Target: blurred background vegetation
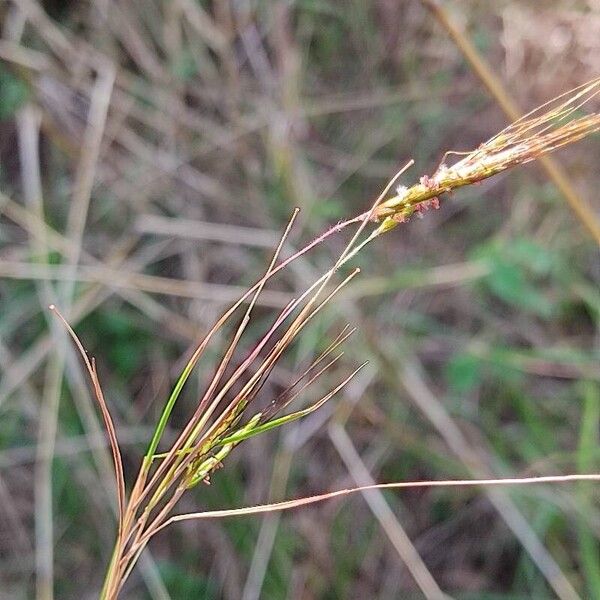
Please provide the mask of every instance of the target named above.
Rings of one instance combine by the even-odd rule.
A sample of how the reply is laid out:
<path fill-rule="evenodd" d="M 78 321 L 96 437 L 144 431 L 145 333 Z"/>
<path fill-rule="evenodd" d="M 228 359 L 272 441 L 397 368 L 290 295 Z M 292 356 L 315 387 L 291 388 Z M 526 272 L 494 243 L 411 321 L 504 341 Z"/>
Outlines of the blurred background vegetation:
<path fill-rule="evenodd" d="M 20 0 L 0 3 L 0 496 L 0 599 L 96 598 L 113 543 L 113 479 L 102 427 L 80 365 L 46 307 L 56 302 L 97 360 L 131 480 L 170 385 L 199 338 L 242 289 L 258 277 L 294 206 L 303 209 L 291 243 L 297 248 L 337 221 L 364 211 L 393 173 L 410 157 L 417 161 L 404 183 L 434 171 L 446 150 L 470 150 L 502 128 L 508 120 L 442 22 L 444 14 L 487 63 L 517 104 L 526 110 L 599 74 L 600 62 L 600 5 L 597 0 L 441 2 L 442 13 L 431 12 L 422 0 L 138 0 L 117 1 Z M 539 165 L 531 165 L 456 194 L 437 211 L 397 228 L 358 258 L 363 274 L 302 338 L 270 384 L 274 392 L 347 322 L 358 325 L 340 370 L 299 401 L 310 401 L 364 359 L 370 363 L 335 400 L 303 422 L 243 443 L 208 485 L 195 488 L 180 502 L 179 511 L 234 507 L 376 481 L 540 475 L 598 470 L 600 263 L 595 242 Z M 450 488 L 361 495 L 283 514 L 176 525 L 157 536 L 127 586 L 123 598 L 298 599 L 439 597 L 439 590 L 463 599 L 600 598 L 600 496 L 594 487 L 582 485 L 483 490 Z M 263 295 L 253 327 L 258 331 L 295 290 L 302 290 L 342 247 L 340 238 L 299 263 Z M 557 155 L 570 186 L 598 215 L 600 140 L 597 135 Z M 172 432 L 186 420 L 210 371 L 215 349 L 201 365 L 176 413 Z"/>

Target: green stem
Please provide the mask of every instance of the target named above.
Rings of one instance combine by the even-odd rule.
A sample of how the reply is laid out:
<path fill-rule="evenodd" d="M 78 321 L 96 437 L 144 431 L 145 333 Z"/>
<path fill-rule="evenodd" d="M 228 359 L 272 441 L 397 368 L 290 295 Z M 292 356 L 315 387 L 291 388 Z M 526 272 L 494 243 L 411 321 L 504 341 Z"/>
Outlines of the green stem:
<path fill-rule="evenodd" d="M 105 577 L 102 589 L 100 595 L 100 600 L 112 600 L 109 596 L 109 591 L 112 586 L 112 582 L 115 572 L 115 567 L 118 563 L 120 545 L 119 540 L 117 540 L 111 556 L 111 558 Z"/>
<path fill-rule="evenodd" d="M 592 490 L 590 485 L 580 481 L 578 488 L 582 514 L 578 516 L 577 523 L 578 543 L 582 569 L 590 597 L 600 597 L 600 574 L 597 569 L 600 562 L 600 549 L 595 536 L 591 531 L 587 517 L 587 513 L 592 512 L 589 500 L 592 496 Z M 598 425 L 600 421 L 600 390 L 593 382 L 587 381 L 582 384 L 583 400 L 583 408 L 581 420 L 579 444 L 577 456 L 577 466 L 579 472 L 589 472 L 595 468 L 594 453 L 598 446 Z"/>

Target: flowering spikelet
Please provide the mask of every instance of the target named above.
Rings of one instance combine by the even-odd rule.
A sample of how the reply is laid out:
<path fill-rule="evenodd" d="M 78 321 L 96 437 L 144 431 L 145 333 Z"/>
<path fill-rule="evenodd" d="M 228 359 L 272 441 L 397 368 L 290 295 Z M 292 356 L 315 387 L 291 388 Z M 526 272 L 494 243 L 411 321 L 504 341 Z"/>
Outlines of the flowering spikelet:
<path fill-rule="evenodd" d="M 381 223 L 379 230 L 384 232 L 407 220 L 415 213 L 419 215 L 425 210 L 439 207 L 439 196 L 460 187 L 478 183 L 509 168 L 535 160 L 557 149 L 574 142 L 600 129 L 600 113 L 594 113 L 583 116 L 575 116 L 577 111 L 600 93 L 600 77 L 532 111 L 450 166 L 443 161 L 432 176 L 423 175 L 418 183 L 409 188 L 401 186 L 397 188 L 397 194 L 380 205 L 373 215 L 373 220 Z M 445 156 L 463 153 L 449 152 Z"/>

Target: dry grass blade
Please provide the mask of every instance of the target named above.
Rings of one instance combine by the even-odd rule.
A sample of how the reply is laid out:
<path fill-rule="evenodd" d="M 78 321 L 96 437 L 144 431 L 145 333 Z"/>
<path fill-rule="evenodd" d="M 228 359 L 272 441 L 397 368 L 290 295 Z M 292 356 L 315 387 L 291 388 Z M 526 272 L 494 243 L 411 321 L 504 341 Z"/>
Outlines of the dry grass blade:
<path fill-rule="evenodd" d="M 378 521 L 382 530 L 388 538 L 400 558 L 427 599 L 450 599 L 442 591 L 437 582 L 427 567 L 425 563 L 380 490 L 368 490 L 363 492 L 363 496 L 367 504 Z M 369 471 L 342 424 L 334 421 L 329 428 L 329 436 L 357 486 L 373 485 L 375 483 Z"/>
<path fill-rule="evenodd" d="M 312 363 L 300 376 L 262 411 L 261 422 L 267 421 L 273 416 L 286 407 L 303 390 L 341 357 L 343 352 L 331 361 L 315 375 L 311 377 L 307 383 L 303 384 L 300 390 L 294 391 L 299 384 L 322 362 L 354 333 L 355 329 L 347 325 L 337 337 Z"/>
<path fill-rule="evenodd" d="M 65 327 L 72 338 L 85 364 L 88 373 L 92 382 L 96 398 L 100 407 L 109 438 L 115 470 L 117 489 L 117 493 L 119 517 L 119 536 L 120 538 L 125 510 L 125 484 L 122 459 L 114 424 L 104 397 L 98 377 L 94 359 L 88 358 L 86 351 L 78 337 L 72 328 L 58 309 L 53 304 L 48 308 L 55 313 L 62 322 Z"/>
<path fill-rule="evenodd" d="M 584 481 L 593 482 L 600 482 L 600 474 L 571 474 L 565 475 L 513 478 L 461 480 L 437 480 L 384 483 L 343 489 L 307 497 L 279 502 L 245 507 L 234 509 L 227 509 L 177 515 L 171 517 L 156 530 L 157 532 L 173 523 L 195 519 L 209 519 L 252 515 L 277 511 L 288 510 L 365 491 L 379 489 L 407 489 L 445 487 L 492 487 L 526 485 L 555 483 L 556 484 L 564 484 Z"/>

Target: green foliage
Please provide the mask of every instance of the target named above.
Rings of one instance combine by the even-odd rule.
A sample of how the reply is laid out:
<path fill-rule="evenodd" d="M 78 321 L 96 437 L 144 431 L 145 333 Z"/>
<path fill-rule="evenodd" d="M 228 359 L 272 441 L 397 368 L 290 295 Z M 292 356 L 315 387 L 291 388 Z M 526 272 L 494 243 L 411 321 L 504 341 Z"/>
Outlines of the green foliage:
<path fill-rule="evenodd" d="M 297 562 L 297 557 L 302 557 L 306 549 L 304 544 L 296 529 L 289 526 L 284 520 L 277 531 L 277 535 L 274 542 L 278 552 L 273 553 L 264 581 L 262 597 L 275 599 L 287 597 L 289 587 L 290 575 L 293 572 L 294 566 Z"/>
<path fill-rule="evenodd" d="M 0 421 L 0 448 L 6 449 L 12 447 L 18 447 L 27 443 L 26 428 L 26 420 L 23 414 L 16 410 L 5 410 Z"/>
<path fill-rule="evenodd" d="M 329 541 L 331 549 L 331 571 L 336 573 L 333 587 L 329 581 L 323 583 L 326 591 L 323 598 L 330 599 L 351 597 L 356 570 L 360 568 L 365 555 L 369 549 L 369 543 L 376 534 L 375 524 L 371 521 L 357 519 L 356 513 L 361 505 L 360 501 L 355 500 L 338 512 L 331 526 Z"/>
<path fill-rule="evenodd" d="M 318 199 L 311 208 L 311 220 L 316 219 L 318 223 L 326 222 L 334 222 L 343 218 L 348 212 L 348 208 L 340 198 L 331 198 L 329 199 Z"/>
<path fill-rule="evenodd" d="M 188 52 L 183 52 L 178 55 L 176 60 L 172 67 L 173 74 L 182 81 L 186 82 L 194 78 L 198 72 L 198 68 L 193 55 Z"/>
<path fill-rule="evenodd" d="M 507 304 L 543 318 L 551 318 L 555 305 L 543 285 L 551 274 L 553 265 L 553 256 L 548 250 L 530 241 L 523 239 L 518 239 L 505 242 L 495 241 L 480 247 L 473 253 L 473 258 L 484 261 L 489 267 L 489 273 L 483 280 L 484 287 L 490 293 Z"/>
<path fill-rule="evenodd" d="M 551 503 L 538 504 L 532 500 L 526 503 L 523 498 L 518 504 L 523 507 L 529 517 L 529 521 L 533 529 L 540 538 L 545 540 L 547 546 L 552 547 L 554 540 L 559 539 L 564 532 L 565 524 L 568 527 L 563 515 L 558 507 Z M 538 569 L 527 553 L 522 552 L 515 574 L 515 582 L 519 589 L 525 589 L 529 591 L 529 598 L 543 598 L 552 597 L 547 583 L 540 574 Z"/>
<path fill-rule="evenodd" d="M 599 442 L 600 412 L 600 388 L 598 384 L 587 381 L 580 386 L 583 397 L 583 402 L 577 458 L 577 464 L 579 472 L 596 472 L 600 462 L 597 454 Z M 577 520 L 577 533 L 581 562 L 590 598 L 600 598 L 600 572 L 598 568 L 600 564 L 600 546 L 597 538 L 590 529 L 590 525 L 586 517 L 590 514 L 589 498 L 593 492 L 593 486 L 582 481 L 579 486 L 580 513 Z"/>
<path fill-rule="evenodd" d="M 25 84 L 9 70 L 0 63 L 0 120 L 7 119 L 13 116 L 16 112 L 27 100 L 29 95 L 28 90 Z"/>
<path fill-rule="evenodd" d="M 451 389 L 458 394 L 468 393 L 481 381 L 482 375 L 482 367 L 481 360 L 469 353 L 460 352 L 454 355 L 448 363 L 446 367 L 446 378 Z"/>
<path fill-rule="evenodd" d="M 87 340 L 88 347 L 95 349 L 109 363 L 111 370 L 123 378 L 129 378 L 136 374 L 141 367 L 145 358 L 145 351 L 146 345 L 151 338 L 150 333 L 140 325 L 136 315 L 132 312 L 126 310 L 100 310 L 93 313 L 83 322 L 81 328 L 83 338 Z"/>
<path fill-rule="evenodd" d="M 158 569 L 164 584 L 172 598 L 193 598 L 199 600 L 216 600 L 218 595 L 212 582 L 199 574 L 198 570 L 193 567 L 195 561 L 191 560 L 189 569 L 185 569 L 181 567 L 181 563 L 186 561 L 158 561 Z"/>
<path fill-rule="evenodd" d="M 85 494 L 81 494 L 81 489 L 79 483 L 75 477 L 73 470 L 68 458 L 55 458 L 53 465 L 53 490 L 56 503 L 59 504 L 66 515 L 71 515 L 73 519 L 68 523 L 72 527 L 79 528 L 75 521 L 75 516 L 86 511 L 88 499 Z"/>

